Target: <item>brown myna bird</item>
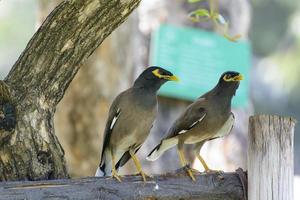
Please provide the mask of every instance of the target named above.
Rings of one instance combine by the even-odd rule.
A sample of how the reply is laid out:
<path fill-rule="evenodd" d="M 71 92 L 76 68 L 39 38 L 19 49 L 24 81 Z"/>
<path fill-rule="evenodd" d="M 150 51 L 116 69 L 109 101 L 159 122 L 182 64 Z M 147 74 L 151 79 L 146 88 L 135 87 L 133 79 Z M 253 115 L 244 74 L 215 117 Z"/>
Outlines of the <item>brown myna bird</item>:
<path fill-rule="evenodd" d="M 111 106 L 109 112 L 104 133 L 104 142 L 103 144 L 101 160 L 95 176 L 103 176 L 110 175 L 121 181 L 120 177 L 117 172 L 119 168 L 123 166 L 132 157 L 138 171 L 146 182 L 146 178 L 139 161 L 135 154 L 146 139 L 152 127 L 157 111 L 157 92 L 162 85 L 168 81 L 177 81 L 178 78 L 168 71 L 159 67 L 149 67 L 136 79 L 132 87 L 123 92 L 116 97 Z"/>
<path fill-rule="evenodd" d="M 194 152 L 196 156 L 200 161 L 204 167 L 206 172 L 211 171 L 199 153 L 201 148 L 206 141 L 229 135 L 234 123 L 234 116 L 231 110 L 231 102 L 232 98 L 235 94 L 240 82 L 243 78 L 241 74 L 232 71 L 228 71 L 221 76 L 217 85 L 210 91 L 199 97 L 196 101 L 189 105 L 183 114 L 181 114 L 168 131 L 164 139 L 161 140 L 160 144 L 156 146 L 148 156 L 146 160 L 154 161 L 167 150 L 176 145 L 177 145 L 179 158 L 183 167 L 187 166 L 183 151 L 183 144 L 194 144 Z M 195 179 L 190 168 L 188 169 L 188 174 L 194 181 Z"/>

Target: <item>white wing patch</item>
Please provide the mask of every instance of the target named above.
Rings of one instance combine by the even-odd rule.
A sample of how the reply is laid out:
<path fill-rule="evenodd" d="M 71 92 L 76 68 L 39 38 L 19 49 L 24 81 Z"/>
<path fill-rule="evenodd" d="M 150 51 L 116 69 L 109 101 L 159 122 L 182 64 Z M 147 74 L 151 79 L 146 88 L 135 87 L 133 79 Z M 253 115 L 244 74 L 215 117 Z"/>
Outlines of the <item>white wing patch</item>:
<path fill-rule="evenodd" d="M 187 132 L 187 130 L 182 130 L 177 134 L 181 134 Z"/>
<path fill-rule="evenodd" d="M 116 122 L 120 115 L 120 108 L 118 108 L 118 109 L 115 116 L 114 117 L 110 126 L 110 130 L 112 130 Z"/>
<path fill-rule="evenodd" d="M 192 128 L 197 124 L 203 120 L 206 115 L 206 112 L 200 119 L 196 121 L 190 126 L 188 130 L 182 130 L 179 132 L 177 133 L 180 134 L 185 133 L 186 132 Z"/>
<path fill-rule="evenodd" d="M 206 115 L 206 112 L 201 118 L 192 124 L 189 128 L 189 129 L 193 128 L 196 124 L 202 121 Z"/>

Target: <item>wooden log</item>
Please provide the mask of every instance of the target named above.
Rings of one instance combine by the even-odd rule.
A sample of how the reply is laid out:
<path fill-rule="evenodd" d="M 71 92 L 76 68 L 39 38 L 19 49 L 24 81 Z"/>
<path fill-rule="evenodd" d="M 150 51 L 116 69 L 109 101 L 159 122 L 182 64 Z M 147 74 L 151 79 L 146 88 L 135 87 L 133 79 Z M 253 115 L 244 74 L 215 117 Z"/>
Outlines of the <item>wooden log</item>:
<path fill-rule="evenodd" d="M 119 183 L 115 179 L 107 178 L 97 178 L 95 177 L 79 179 L 68 179 L 44 181 L 4 182 L 0 183 L 0 200 L 11 200 L 28 199 L 32 200 L 39 199 L 72 199 L 81 200 L 85 199 L 114 200 L 169 200 L 183 199 L 188 200 L 192 199 L 211 200 L 243 200 L 243 193 L 242 184 L 237 173 L 225 173 L 222 180 L 217 174 L 197 175 L 197 181 L 193 182 L 183 173 L 175 174 L 171 174 L 155 176 L 145 183 L 142 181 L 140 176 L 127 176 L 123 178 L 123 182 Z"/>
<path fill-rule="evenodd" d="M 293 179 L 294 175 L 293 152 L 293 144 L 295 120 L 289 117 L 284 117 L 269 115 L 260 115 L 256 116 L 250 117 L 249 126 L 248 158 L 248 200 L 293 200 Z"/>

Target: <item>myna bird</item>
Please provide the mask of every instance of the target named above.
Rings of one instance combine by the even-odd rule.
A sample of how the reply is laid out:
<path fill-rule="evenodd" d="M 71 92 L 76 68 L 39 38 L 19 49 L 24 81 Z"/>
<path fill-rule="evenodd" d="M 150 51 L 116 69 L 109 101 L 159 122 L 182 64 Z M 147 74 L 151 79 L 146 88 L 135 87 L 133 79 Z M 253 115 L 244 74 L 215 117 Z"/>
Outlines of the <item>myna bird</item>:
<path fill-rule="evenodd" d="M 154 161 L 167 150 L 176 145 L 177 145 L 179 158 L 183 168 L 187 165 L 183 152 L 183 144 L 194 144 L 194 152 L 196 156 L 200 161 L 204 167 L 206 172 L 211 171 L 200 154 L 200 149 L 206 141 L 229 135 L 234 123 L 234 116 L 231 110 L 231 102 L 232 98 L 235 94 L 240 82 L 243 78 L 241 74 L 231 71 L 227 71 L 220 78 L 217 85 L 210 91 L 201 96 L 197 100 L 187 107 L 185 111 L 174 123 L 168 131 L 164 139 L 161 140 L 160 144 L 156 146 L 148 156 L 146 160 Z M 191 169 L 187 169 L 188 173 L 192 180 L 196 180 L 193 175 Z"/>
<path fill-rule="evenodd" d="M 132 158 L 138 171 L 146 182 L 146 178 L 139 161 L 135 154 L 139 149 L 148 136 L 157 112 L 157 92 L 162 85 L 168 81 L 177 81 L 178 78 L 168 71 L 159 67 L 150 67 L 145 70 L 142 73 L 135 81 L 132 87 L 118 95 L 114 100 L 110 108 L 104 134 L 104 142 L 103 144 L 101 160 L 95 176 L 103 176 L 110 175 L 120 181 L 121 181 L 120 177 L 117 172 L 119 168 L 126 164 L 129 159 Z"/>

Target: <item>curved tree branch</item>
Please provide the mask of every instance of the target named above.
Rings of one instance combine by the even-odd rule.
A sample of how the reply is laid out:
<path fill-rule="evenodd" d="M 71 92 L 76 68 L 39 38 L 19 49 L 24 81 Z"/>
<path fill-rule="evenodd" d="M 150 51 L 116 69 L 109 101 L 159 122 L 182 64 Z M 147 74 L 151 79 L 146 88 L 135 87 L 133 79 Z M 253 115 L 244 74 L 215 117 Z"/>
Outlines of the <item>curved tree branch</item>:
<path fill-rule="evenodd" d="M 5 82 L 8 86 L 10 92 L 9 101 L 15 107 L 17 118 L 15 130 L 9 136 L 5 135 L 6 141 L 0 143 L 0 180 L 20 180 L 27 179 L 31 180 L 60 178 L 68 177 L 64 157 L 64 152 L 54 132 L 53 118 L 56 106 L 63 96 L 65 91 L 80 67 L 80 64 L 85 61 L 107 36 L 123 22 L 127 17 L 138 5 L 141 0 L 88 0 L 84 1 L 76 0 L 66 0 L 61 3 L 48 17 L 30 41 L 6 78 Z"/>
<path fill-rule="evenodd" d="M 66 89 L 78 70 L 81 63 L 85 61 L 109 34 L 123 22 L 131 12 L 139 4 L 140 0 L 88 0 L 84 1 L 74 0 L 72 1 L 65 1 L 58 6 L 48 17 L 30 41 L 25 50 L 13 67 L 6 79 L 6 81 L 13 89 L 26 96 L 24 93 L 37 95 L 51 105 L 56 105 L 63 96 Z"/>

